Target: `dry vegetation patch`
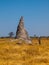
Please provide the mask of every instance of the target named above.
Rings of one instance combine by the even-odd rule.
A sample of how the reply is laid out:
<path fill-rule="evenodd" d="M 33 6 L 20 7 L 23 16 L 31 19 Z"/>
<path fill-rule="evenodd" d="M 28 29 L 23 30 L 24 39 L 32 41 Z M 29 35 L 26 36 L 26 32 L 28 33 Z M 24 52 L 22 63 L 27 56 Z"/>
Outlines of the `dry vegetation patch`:
<path fill-rule="evenodd" d="M 0 65 L 49 65 L 49 43 L 48 45 L 49 41 L 47 41 L 47 45 L 45 44 L 40 44 L 42 45 L 36 44 L 38 45 L 33 45 L 33 42 L 32 45 L 25 44 L 23 40 L 23 43 L 21 44 L 16 44 L 20 42 L 20 40 L 12 41 L 12 43 L 10 39 L 0 39 Z M 44 42 L 45 42 L 45 41 L 44 40 Z"/>

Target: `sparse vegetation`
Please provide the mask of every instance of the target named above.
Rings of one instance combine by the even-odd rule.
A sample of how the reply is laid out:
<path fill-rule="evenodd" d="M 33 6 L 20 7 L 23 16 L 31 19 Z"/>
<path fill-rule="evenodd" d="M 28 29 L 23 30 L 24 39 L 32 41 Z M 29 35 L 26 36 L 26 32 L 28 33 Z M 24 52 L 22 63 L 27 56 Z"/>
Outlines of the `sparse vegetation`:
<path fill-rule="evenodd" d="M 12 38 L 14 34 L 13 32 L 9 32 L 9 34 L 8 34 L 10 38 Z"/>

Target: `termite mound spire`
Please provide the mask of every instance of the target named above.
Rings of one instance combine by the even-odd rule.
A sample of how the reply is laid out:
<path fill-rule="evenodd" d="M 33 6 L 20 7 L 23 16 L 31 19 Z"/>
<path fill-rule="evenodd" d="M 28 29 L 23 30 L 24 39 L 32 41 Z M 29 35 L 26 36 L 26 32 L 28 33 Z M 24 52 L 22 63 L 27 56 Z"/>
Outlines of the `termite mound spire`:
<path fill-rule="evenodd" d="M 19 21 L 19 23 L 17 27 L 16 36 L 17 39 L 21 39 L 25 41 L 29 42 L 30 38 L 27 31 L 26 30 L 24 26 L 24 19 L 22 15 Z"/>

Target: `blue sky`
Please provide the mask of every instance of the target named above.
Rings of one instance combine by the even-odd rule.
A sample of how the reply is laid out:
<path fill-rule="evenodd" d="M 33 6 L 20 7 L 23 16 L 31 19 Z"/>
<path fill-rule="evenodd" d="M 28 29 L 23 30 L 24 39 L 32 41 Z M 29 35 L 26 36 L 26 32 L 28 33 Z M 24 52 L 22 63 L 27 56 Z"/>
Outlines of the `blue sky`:
<path fill-rule="evenodd" d="M 20 17 L 23 16 L 24 16 L 24 21 L 25 27 L 28 32 L 30 36 L 34 36 L 35 33 L 37 36 L 49 36 L 49 0 L 0 0 L 0 36 L 7 36 L 9 32 L 13 31 L 15 33 L 17 29 L 17 26 L 19 22 Z"/>

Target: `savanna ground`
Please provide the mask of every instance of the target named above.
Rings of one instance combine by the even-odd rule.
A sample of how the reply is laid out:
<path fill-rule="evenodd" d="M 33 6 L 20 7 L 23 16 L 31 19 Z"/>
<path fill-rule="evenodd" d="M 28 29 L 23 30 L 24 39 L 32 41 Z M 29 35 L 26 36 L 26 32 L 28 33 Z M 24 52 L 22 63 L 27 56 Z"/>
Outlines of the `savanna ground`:
<path fill-rule="evenodd" d="M 39 40 L 37 39 L 33 39 L 32 41 L 32 45 L 26 44 L 25 44 L 23 40 L 22 43 L 23 44 L 17 44 L 21 41 L 20 40 L 6 39 L 0 39 L 0 65 L 49 65 L 49 39 L 42 39 L 40 40 L 41 44 L 39 44 Z"/>

